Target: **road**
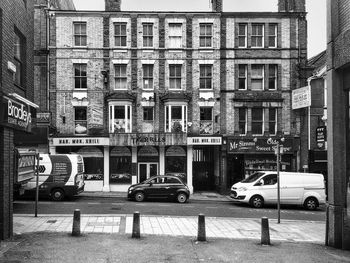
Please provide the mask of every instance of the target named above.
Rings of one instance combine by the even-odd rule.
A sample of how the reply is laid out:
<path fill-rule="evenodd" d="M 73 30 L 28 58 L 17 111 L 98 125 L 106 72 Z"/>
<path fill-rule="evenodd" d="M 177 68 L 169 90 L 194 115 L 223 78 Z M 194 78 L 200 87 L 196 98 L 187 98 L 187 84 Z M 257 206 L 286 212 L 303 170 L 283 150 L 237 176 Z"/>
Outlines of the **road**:
<path fill-rule="evenodd" d="M 268 207 L 260 209 L 256 209 L 245 205 L 229 202 L 206 200 L 191 200 L 187 203 L 181 204 L 173 202 L 157 201 L 149 201 L 140 203 L 128 200 L 121 197 L 75 197 L 74 199 L 62 202 L 40 201 L 38 207 L 38 214 L 73 214 L 74 209 L 80 209 L 81 214 L 131 214 L 136 211 L 146 215 L 192 216 L 196 216 L 201 213 L 211 217 L 224 217 L 247 218 L 260 218 L 264 216 L 273 219 L 277 219 L 277 209 L 274 207 Z M 300 207 L 281 207 L 281 220 L 285 219 L 292 220 L 325 221 L 325 208 L 322 207 L 315 211 L 307 211 Z M 34 200 L 16 200 L 14 203 L 14 214 L 34 214 Z"/>

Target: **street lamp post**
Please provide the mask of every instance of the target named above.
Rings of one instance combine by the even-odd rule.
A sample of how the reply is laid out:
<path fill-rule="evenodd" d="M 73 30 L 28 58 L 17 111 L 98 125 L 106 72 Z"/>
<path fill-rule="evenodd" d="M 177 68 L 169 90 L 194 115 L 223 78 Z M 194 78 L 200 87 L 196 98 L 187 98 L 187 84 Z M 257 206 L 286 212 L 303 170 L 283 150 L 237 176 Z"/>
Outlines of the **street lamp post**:
<path fill-rule="evenodd" d="M 281 155 L 280 150 L 284 148 L 281 148 L 280 141 L 278 140 L 277 139 L 276 152 L 277 150 L 276 154 L 277 158 L 276 156 L 277 174 L 277 202 L 278 218 L 277 223 L 280 223 L 280 161 Z M 284 138 L 281 138 L 281 142 L 284 142 Z"/>

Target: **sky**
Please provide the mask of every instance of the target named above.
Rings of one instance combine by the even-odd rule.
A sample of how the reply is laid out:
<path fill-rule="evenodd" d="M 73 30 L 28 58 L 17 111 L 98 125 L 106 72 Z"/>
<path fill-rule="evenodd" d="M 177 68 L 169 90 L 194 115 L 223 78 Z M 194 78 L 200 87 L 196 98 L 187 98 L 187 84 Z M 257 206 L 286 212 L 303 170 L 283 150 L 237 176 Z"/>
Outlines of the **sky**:
<path fill-rule="evenodd" d="M 308 26 L 308 56 L 309 58 L 318 54 L 326 49 L 326 0 L 306 0 L 306 6 Z M 121 7 L 122 11 L 211 11 L 210 0 L 127 0 L 122 0 Z M 223 0 L 223 12 L 264 11 L 277 11 L 277 0 Z M 104 10 L 104 0 L 73 0 L 74 3 L 77 10 Z"/>

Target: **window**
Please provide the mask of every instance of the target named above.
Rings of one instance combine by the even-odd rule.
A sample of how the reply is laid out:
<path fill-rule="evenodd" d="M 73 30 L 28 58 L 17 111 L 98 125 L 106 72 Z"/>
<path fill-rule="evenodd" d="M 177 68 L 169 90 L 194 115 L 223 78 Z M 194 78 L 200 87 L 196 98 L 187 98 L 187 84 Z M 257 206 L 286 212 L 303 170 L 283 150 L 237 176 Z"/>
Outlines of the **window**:
<path fill-rule="evenodd" d="M 87 108 L 85 107 L 76 107 L 74 108 L 75 112 L 74 118 L 75 122 L 75 134 L 87 135 Z"/>
<path fill-rule="evenodd" d="M 182 46 L 182 24 L 180 23 L 169 23 L 169 48 L 181 48 Z"/>
<path fill-rule="evenodd" d="M 87 89 L 87 65 L 85 64 L 74 64 L 74 85 L 75 89 Z"/>
<path fill-rule="evenodd" d="M 247 47 L 247 24 L 239 24 L 238 27 L 238 47 Z"/>
<path fill-rule="evenodd" d="M 143 47 L 153 47 L 153 24 L 151 23 L 144 23 L 143 26 Z"/>
<path fill-rule="evenodd" d="M 247 65 L 241 65 L 243 64 L 239 65 L 239 72 L 238 77 L 239 79 L 238 84 L 239 82 L 239 87 L 237 87 L 241 90 L 246 90 L 247 88 Z"/>
<path fill-rule="evenodd" d="M 86 22 L 75 22 L 73 23 L 74 27 L 74 45 L 77 46 L 87 46 L 87 32 L 86 28 L 87 24 Z"/>
<path fill-rule="evenodd" d="M 263 108 L 252 108 L 252 134 L 255 135 L 262 135 L 263 133 Z"/>
<path fill-rule="evenodd" d="M 125 104 L 127 105 L 110 105 L 109 108 L 109 132 L 114 133 L 130 133 L 132 129 L 132 126 L 131 105 Z"/>
<path fill-rule="evenodd" d="M 211 107 L 200 107 L 200 134 L 213 134 L 213 108 Z"/>
<path fill-rule="evenodd" d="M 212 89 L 212 65 L 200 65 L 200 89 Z"/>
<path fill-rule="evenodd" d="M 20 85 L 18 86 L 23 86 L 24 82 L 23 70 L 23 66 L 25 63 L 25 58 L 24 53 L 25 47 L 25 42 L 24 38 L 19 32 L 15 32 L 14 37 L 14 63 L 16 67 L 16 71 L 14 74 L 14 78 L 15 84 Z"/>
<path fill-rule="evenodd" d="M 143 67 L 143 89 L 148 89 L 152 90 L 153 88 L 153 65 L 151 64 L 144 64 Z"/>
<path fill-rule="evenodd" d="M 264 88 L 264 66 L 262 65 L 251 65 L 251 90 L 263 90 Z"/>
<path fill-rule="evenodd" d="M 143 120 L 146 121 L 153 121 L 153 115 L 154 111 L 153 109 L 155 108 L 151 107 L 143 107 Z"/>
<path fill-rule="evenodd" d="M 264 183 L 261 185 L 273 185 L 277 183 L 277 174 L 270 174 L 268 175 L 267 175 L 260 180 Z"/>
<path fill-rule="evenodd" d="M 121 47 L 125 47 L 126 45 L 127 35 L 126 30 L 127 24 L 125 23 L 115 23 L 114 26 L 114 34 L 115 46 Z"/>
<path fill-rule="evenodd" d="M 187 106 L 185 105 L 166 105 L 165 110 L 166 115 L 165 126 L 165 132 L 187 132 Z"/>
<path fill-rule="evenodd" d="M 199 39 L 200 41 L 199 46 L 203 48 L 203 47 L 207 48 L 208 47 L 212 47 L 212 24 L 200 24 L 200 34 Z"/>
<path fill-rule="evenodd" d="M 239 133 L 240 135 L 244 135 L 246 134 L 247 120 L 247 109 L 245 108 L 239 108 Z"/>
<path fill-rule="evenodd" d="M 277 109 L 275 108 L 270 108 L 269 111 L 269 134 L 274 135 L 276 134 L 277 128 Z"/>
<path fill-rule="evenodd" d="M 276 90 L 277 88 L 277 65 L 269 65 L 269 87 L 268 85 L 269 90 Z"/>
<path fill-rule="evenodd" d="M 118 90 L 123 89 L 127 89 L 127 65 L 125 64 L 118 64 L 120 65 L 115 65 L 115 89 Z"/>
<path fill-rule="evenodd" d="M 177 65 L 169 65 L 169 79 L 170 89 L 181 89 L 181 73 L 182 65 L 181 65 L 175 64 Z"/>
<path fill-rule="evenodd" d="M 273 48 L 277 47 L 277 25 L 275 24 L 269 24 L 269 32 L 268 45 L 269 47 L 273 47 Z"/>
<path fill-rule="evenodd" d="M 264 25 L 262 24 L 252 24 L 252 28 L 251 43 L 251 47 L 263 47 L 264 39 Z"/>

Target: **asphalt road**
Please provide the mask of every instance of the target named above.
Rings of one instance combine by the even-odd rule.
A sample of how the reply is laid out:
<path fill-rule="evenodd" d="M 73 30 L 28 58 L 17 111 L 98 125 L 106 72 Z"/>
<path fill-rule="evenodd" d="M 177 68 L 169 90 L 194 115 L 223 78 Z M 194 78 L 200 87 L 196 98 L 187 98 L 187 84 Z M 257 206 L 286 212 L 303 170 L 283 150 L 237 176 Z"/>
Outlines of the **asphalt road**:
<path fill-rule="evenodd" d="M 192 200 L 185 204 L 181 204 L 173 202 L 157 201 L 148 201 L 140 203 L 132 201 L 119 197 L 78 197 L 71 200 L 60 202 L 54 202 L 47 200 L 39 201 L 38 208 L 38 214 L 73 214 L 75 209 L 80 209 L 81 214 L 131 214 L 138 210 L 141 214 L 154 215 L 191 216 L 196 216 L 201 213 L 211 217 L 225 217 L 248 218 L 260 218 L 265 216 L 271 219 L 276 219 L 278 215 L 276 207 L 268 207 L 260 209 L 252 208 L 248 206 L 232 202 Z M 325 221 L 325 207 L 321 207 L 315 211 L 309 211 L 305 210 L 301 207 L 290 206 L 286 207 L 281 206 L 281 220 L 285 219 L 292 220 Z M 14 214 L 34 214 L 35 204 L 34 200 L 25 199 L 14 201 Z"/>

